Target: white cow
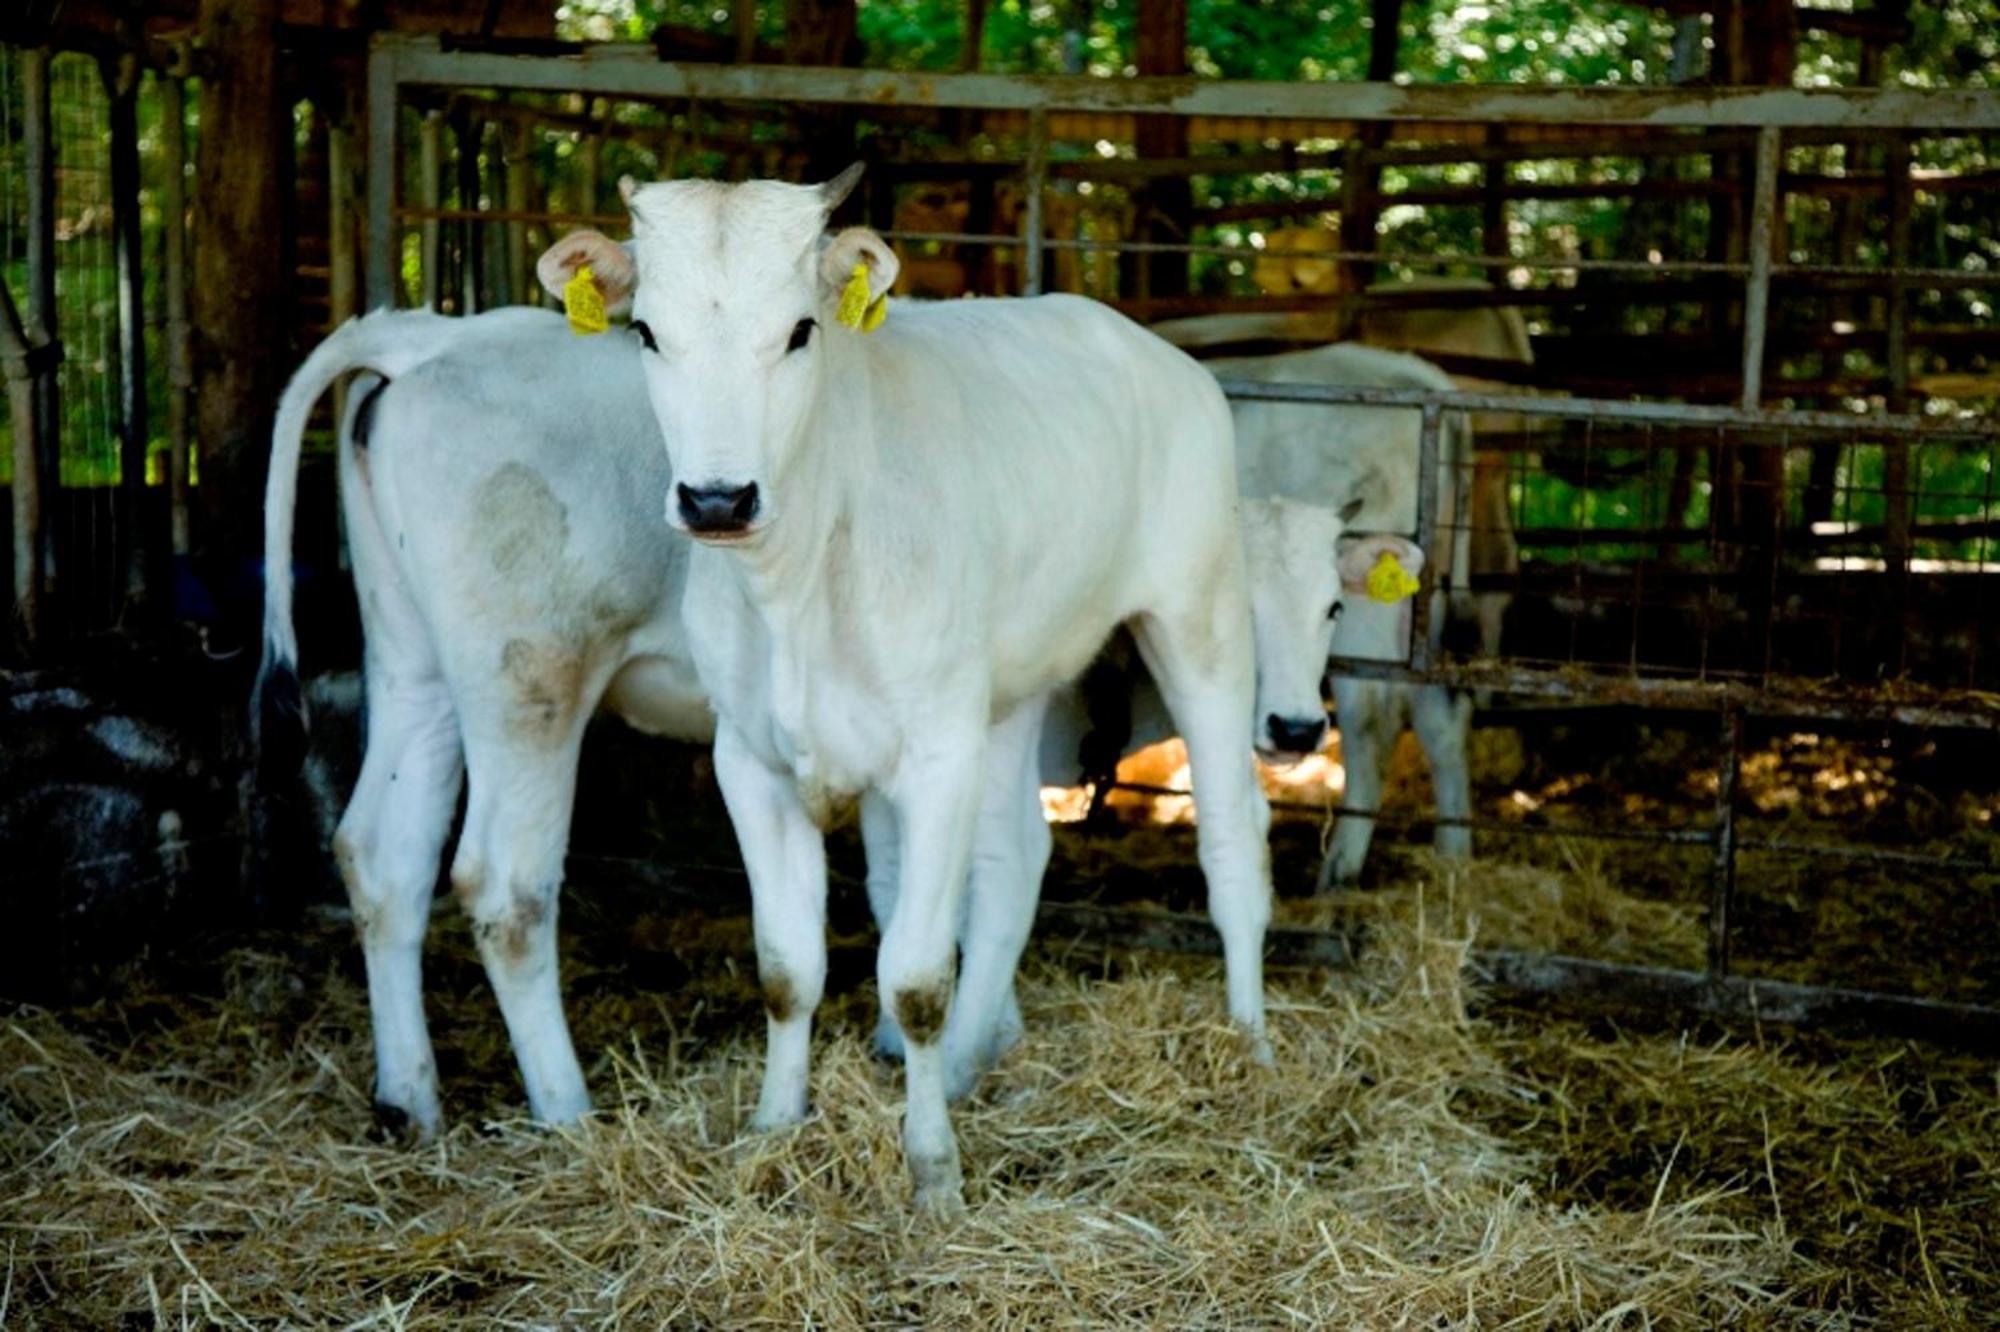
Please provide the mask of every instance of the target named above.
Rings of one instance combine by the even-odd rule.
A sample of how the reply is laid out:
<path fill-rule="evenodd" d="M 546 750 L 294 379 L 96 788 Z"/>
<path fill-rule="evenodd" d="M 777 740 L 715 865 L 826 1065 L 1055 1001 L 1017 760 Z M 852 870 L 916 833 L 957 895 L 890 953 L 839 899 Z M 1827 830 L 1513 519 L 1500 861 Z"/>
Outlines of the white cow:
<path fill-rule="evenodd" d="M 694 742 L 711 738 L 713 723 L 684 641 L 678 603 L 688 540 L 654 513 L 671 480 L 630 337 L 580 341 L 550 312 L 507 310 L 459 320 L 418 312 L 380 313 L 338 329 L 300 370 L 281 403 L 267 518 L 271 557 L 263 692 L 286 696 L 296 668 L 287 565 L 302 427 L 314 399 L 342 373 L 359 370 L 396 375 L 378 394 L 358 384 L 338 442 L 342 501 L 356 545 L 356 595 L 366 617 L 370 730 L 364 774 L 335 838 L 364 948 L 373 1002 L 380 1110 L 428 1135 L 438 1127 L 437 1085 L 413 967 L 463 762 L 481 791 L 509 769 L 549 779 L 552 802 L 538 801 L 537 837 L 558 842 L 567 826 L 577 753 L 572 739 L 553 756 L 506 722 L 522 701 L 505 665 L 513 643 L 556 640 L 570 628 L 579 559 L 494 562 L 489 531 L 462 519 L 503 472 L 520 489 L 539 477 L 572 513 L 593 515 L 594 536 L 624 542 L 666 571 L 668 586 L 640 633 L 606 630 L 585 654 L 624 661 L 604 687 L 577 696 L 582 716 L 601 706 L 644 730 Z M 1275 758 L 1317 747 L 1323 722 L 1318 686 L 1340 597 L 1341 518 L 1321 508 L 1281 501 L 1244 501 L 1241 511 L 1258 659 L 1258 749 Z M 568 1074 L 576 1062 L 558 1012 L 519 1025 L 520 1059 L 536 1114 L 559 1120 L 587 1104 Z M 1072 782 L 1084 712 L 1073 690 L 1057 693 L 1046 730 L 1040 784 Z M 895 837 L 868 819 L 870 891 L 886 926 L 895 897 Z M 1031 911 L 1050 847 L 1033 788 L 1025 788 L 1018 830 L 1032 881 L 1021 896 Z M 983 1068 L 1019 1036 L 1021 1024 L 1011 985 L 970 1056 Z M 1172 734 L 1172 721 L 1151 682 L 1140 694 L 1137 745 Z M 1346 566 L 1365 571 L 1385 538 L 1348 548 Z M 902 1052 L 887 1003 L 878 1039 L 886 1052 Z M 560 865 L 561 847 L 541 846 L 533 859 Z M 534 929 L 554 937 L 554 900 Z M 963 1091 L 976 1069 L 958 1069 L 952 1090 Z M 540 1089 L 571 1084 L 567 1101 Z M 467 749 L 467 729 L 491 738 Z M 454 664 L 448 672 L 439 645 L 450 644 Z M 386 559 L 391 545 L 417 555 Z M 503 623 L 486 612 L 504 601 Z"/>
<path fill-rule="evenodd" d="M 613 303 L 633 291 L 634 328 L 649 347 L 644 373 L 677 481 L 666 517 L 696 536 L 685 609 L 697 667 L 718 715 L 715 764 L 749 873 L 770 1044 L 754 1124 L 791 1125 L 806 1113 L 811 1019 L 825 980 L 823 825 L 834 807 L 857 796 L 900 858 L 877 970 L 906 1046 L 905 1153 L 922 1210 L 958 1207 L 961 1168 L 946 1108 L 948 1065 L 972 1067 L 987 1033 L 968 1028 L 1000 1011 L 1025 937 L 1021 848 L 1045 695 L 1080 672 L 1113 629 L 1127 623 L 1188 741 L 1202 818 L 1200 855 L 1227 964 L 1229 1011 L 1265 1060 L 1261 944 L 1270 911 L 1265 807 L 1250 766 L 1254 672 L 1227 403 L 1195 362 L 1104 307 L 1073 297 L 895 306 L 872 335 L 842 325 L 894 285 L 898 260 L 881 238 L 861 228 L 824 240 L 826 216 L 858 179 L 858 166 L 825 187 L 687 182 L 624 187 L 635 225 L 632 254 L 594 232 L 571 234 L 542 257 L 543 284 L 558 293 L 584 263 Z M 954 1004 L 953 951 L 964 900 L 966 949 Z M 995 834 L 972 858 L 975 827 Z"/>
<path fill-rule="evenodd" d="M 1239 484 L 1244 495 L 1280 495 L 1328 506 L 1347 506 L 1355 528 L 1370 532 L 1415 532 L 1420 418 L 1411 410 L 1241 400 L 1235 404 Z M 1472 700 L 1435 685 L 1407 685 L 1335 675 L 1334 692 L 1346 774 L 1344 804 L 1352 810 L 1379 811 L 1385 767 L 1407 711 L 1429 759 L 1438 818 L 1464 820 L 1472 813 L 1466 748 Z M 1416 357 L 1356 344 L 1336 344 L 1277 356 L 1212 360 L 1206 365 L 1222 379 L 1451 390 L 1444 372 Z M 1470 439 L 1460 414 L 1447 414 L 1439 451 L 1438 531 L 1448 536 L 1450 604 L 1470 615 L 1471 526 L 1459 515 L 1473 460 Z M 1332 642 L 1337 655 L 1387 661 L 1404 660 L 1409 650 L 1411 601 L 1388 604 L 1363 596 L 1351 598 Z M 1358 879 L 1374 832 L 1372 817 L 1342 816 L 1321 875 L 1321 888 Z M 1441 854 L 1462 857 L 1471 854 L 1471 833 L 1463 826 L 1442 825 L 1434 841 Z M 1442 591 L 1432 601 L 1429 622 L 1434 645 L 1442 632 L 1448 603 Z"/>
<path fill-rule="evenodd" d="M 266 655 L 259 690 L 266 700 L 297 696 L 289 564 L 300 440 L 314 400 L 342 373 L 363 368 L 392 378 L 378 394 L 353 396 L 363 429 L 342 429 L 338 463 L 341 499 L 365 637 L 366 745 L 362 771 L 334 842 L 365 957 L 377 1065 L 375 1096 L 381 1111 L 429 1136 L 440 1122 L 435 1065 L 422 1009 L 420 954 L 439 862 L 464 776 L 469 800 L 451 872 L 509 1031 L 534 1114 L 563 1122 L 588 1110 L 588 1097 L 560 1005 L 554 928 L 582 733 L 600 705 L 645 731 L 696 742 L 710 739 L 714 724 L 688 655 L 679 617 L 689 543 L 658 520 L 670 477 L 627 338 L 572 338 L 556 313 L 514 308 L 462 320 L 414 312 L 374 315 L 338 329 L 304 363 L 279 403 L 266 501 Z"/>

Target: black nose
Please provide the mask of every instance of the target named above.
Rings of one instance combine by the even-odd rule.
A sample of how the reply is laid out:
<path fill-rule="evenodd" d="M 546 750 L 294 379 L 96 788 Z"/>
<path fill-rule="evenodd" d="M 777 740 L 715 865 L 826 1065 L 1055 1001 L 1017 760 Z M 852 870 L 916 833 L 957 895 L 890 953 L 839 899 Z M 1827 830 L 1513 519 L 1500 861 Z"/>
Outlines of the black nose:
<path fill-rule="evenodd" d="M 1267 716 L 1266 729 L 1272 749 L 1282 753 L 1304 755 L 1316 752 L 1324 739 L 1327 727 L 1323 717 L 1300 720 L 1283 718 L 1274 713 Z"/>
<path fill-rule="evenodd" d="M 677 486 L 679 512 L 689 531 L 700 534 L 722 534 L 742 531 L 750 525 L 759 507 L 758 487 L 754 482 L 739 488 L 711 487 L 696 489 L 683 484 Z"/>

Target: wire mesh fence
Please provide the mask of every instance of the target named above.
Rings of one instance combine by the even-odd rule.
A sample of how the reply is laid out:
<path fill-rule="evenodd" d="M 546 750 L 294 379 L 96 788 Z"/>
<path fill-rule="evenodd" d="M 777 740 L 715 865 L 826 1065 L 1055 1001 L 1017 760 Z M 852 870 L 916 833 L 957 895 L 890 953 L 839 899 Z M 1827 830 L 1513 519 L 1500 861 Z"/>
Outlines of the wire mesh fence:
<path fill-rule="evenodd" d="M 139 348 L 135 412 L 120 397 L 127 357 L 116 232 L 120 210 L 113 183 L 113 96 L 105 67 L 95 56 L 65 51 L 37 57 L 18 48 L 0 47 L 0 272 L 62 347 L 44 417 L 42 500 L 44 562 L 52 580 L 61 622 L 46 626 L 58 636 L 95 633 L 119 623 L 133 594 L 133 550 L 143 531 L 164 524 L 166 358 L 163 286 L 158 280 L 162 235 L 159 199 L 162 161 L 158 81 L 143 77 L 133 90 L 138 175 L 129 205 L 137 215 L 142 271 L 132 290 Z M 32 90 L 26 63 L 33 57 L 47 60 L 46 136 L 52 163 L 48 249 L 52 262 L 53 308 L 33 310 L 30 191 L 37 187 L 28 161 Z M 126 459 L 143 457 L 155 499 L 132 508 L 137 486 L 124 491 Z M 11 425 L 0 421 L 0 475 L 12 485 Z M 126 446 L 127 420 L 146 437 Z"/>

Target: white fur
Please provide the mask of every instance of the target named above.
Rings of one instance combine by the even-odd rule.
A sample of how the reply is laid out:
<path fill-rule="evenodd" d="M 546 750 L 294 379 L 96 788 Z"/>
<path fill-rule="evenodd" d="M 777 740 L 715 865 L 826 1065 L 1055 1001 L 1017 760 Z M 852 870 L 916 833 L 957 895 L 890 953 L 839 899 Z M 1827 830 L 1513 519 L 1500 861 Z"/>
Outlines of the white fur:
<path fill-rule="evenodd" d="M 1413 533 L 1416 525 L 1419 419 L 1412 410 L 1246 401 L 1235 404 L 1240 484 L 1245 495 L 1285 495 L 1298 500 L 1337 506 L 1360 500 L 1351 526 L 1363 532 Z M 1379 811 L 1384 771 L 1407 708 L 1431 765 L 1438 817 L 1463 820 L 1472 813 L 1465 750 L 1472 701 L 1433 685 L 1408 686 L 1335 675 L 1333 691 L 1347 777 L 1344 804 L 1352 810 Z M 1453 389 L 1443 372 L 1416 357 L 1355 344 L 1336 344 L 1269 357 L 1216 360 L 1207 364 L 1220 377 L 1276 382 Z M 1461 515 L 1474 459 L 1468 429 L 1452 414 L 1439 450 L 1438 530 L 1447 535 L 1451 610 L 1476 613 L 1466 582 L 1473 565 L 1470 524 Z M 1351 596 L 1333 640 L 1334 654 L 1383 661 L 1404 660 L 1409 652 L 1409 602 L 1386 607 L 1363 596 Z M 1321 885 L 1358 878 L 1373 834 L 1374 819 L 1348 816 L 1338 820 Z M 1468 828 L 1443 826 L 1434 838 L 1440 853 L 1463 858 L 1472 852 Z M 1484 650 L 1495 652 L 1505 594 L 1497 606 L 1478 608 Z M 1432 644 L 1442 635 L 1448 600 L 1441 591 L 1431 603 Z"/>
<path fill-rule="evenodd" d="M 311 355 L 281 399 L 268 494 L 267 665 L 293 662 L 288 560 L 299 436 L 314 398 L 342 372 L 363 369 L 394 376 L 376 401 L 365 449 L 343 422 L 339 458 L 340 492 L 366 640 L 367 739 L 362 773 L 334 840 L 366 960 L 377 1062 L 376 1099 L 431 1134 L 440 1122 L 436 1074 L 422 1009 L 420 954 L 434 884 L 462 779 L 470 780 L 465 824 L 452 865 L 453 887 L 470 914 L 537 1118 L 563 1122 L 588 1110 L 588 1098 L 560 1006 L 555 944 L 556 909 L 583 726 L 601 704 L 650 733 L 706 741 L 714 727 L 678 624 L 689 544 L 657 519 L 669 474 L 638 372 L 638 346 L 623 333 L 576 339 L 551 312 L 511 309 L 460 320 L 413 312 L 376 314 L 338 329 Z"/>
<path fill-rule="evenodd" d="M 1248 756 L 1255 684 L 1227 405 L 1198 365 L 1107 309 L 1073 297 L 893 306 L 884 328 L 867 337 L 836 325 L 835 302 L 854 261 L 868 262 L 871 296 L 894 283 L 894 256 L 860 243 L 820 245 L 827 200 L 815 189 L 760 183 L 645 185 L 632 194 L 638 285 L 633 307 L 661 348 L 642 363 L 678 482 L 724 492 L 756 484 L 761 504 L 747 530 L 696 548 L 689 572 L 686 622 L 718 719 L 716 764 L 752 880 L 760 972 L 796 1002 L 772 1018 L 758 1126 L 794 1123 L 805 1109 L 810 1020 L 824 980 L 824 856 L 817 824 L 834 801 L 865 796 L 895 833 L 898 869 L 877 975 L 895 1013 L 930 1017 L 953 986 L 953 952 L 985 787 L 1004 781 L 1018 791 L 1023 740 L 1044 694 L 1077 674 L 1116 625 L 1129 623 L 1191 746 L 1212 912 L 1224 941 L 1231 1015 L 1262 1045 L 1261 939 L 1270 909 L 1263 807 Z M 949 1068 L 936 1032 L 905 1030 L 907 1093 L 904 1144 L 922 1208 L 956 1207 L 961 1175 L 945 1104 Z M 967 935 L 966 979 L 1013 973 L 1016 933 Z M 987 918 L 989 883 L 1020 887 L 1012 873 L 972 876 L 971 919 Z M 807 315 L 820 325 L 802 351 L 785 353 L 786 334 Z"/>

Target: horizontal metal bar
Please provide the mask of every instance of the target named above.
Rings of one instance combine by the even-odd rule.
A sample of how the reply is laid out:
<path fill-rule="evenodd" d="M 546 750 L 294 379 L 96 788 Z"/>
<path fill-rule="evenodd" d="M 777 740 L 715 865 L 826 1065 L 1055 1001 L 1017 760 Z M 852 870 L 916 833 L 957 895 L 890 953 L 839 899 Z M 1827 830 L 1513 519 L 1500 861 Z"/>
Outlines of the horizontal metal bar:
<path fill-rule="evenodd" d="M 1750 716 L 1771 719 L 1819 719 L 1903 726 L 2000 730 L 2000 697 L 1972 691 L 1951 692 L 1898 683 L 1875 688 L 1831 686 L 1817 689 L 1807 681 L 1788 691 L 1731 681 L 1662 679 L 1600 673 L 1581 668 L 1549 669 L 1485 661 L 1436 666 L 1418 672 L 1401 663 L 1333 656 L 1329 661 L 1329 673 L 1357 678 L 1440 685 L 1533 697 L 1630 704 L 1704 712 L 1735 708 Z"/>
<path fill-rule="evenodd" d="M 1419 409 L 1431 405 L 1472 412 L 1508 413 L 1594 421 L 1609 420 L 1704 428 L 1743 428 L 1811 433 L 1871 434 L 1942 439 L 1964 439 L 1984 445 L 2000 444 L 2000 425 L 1946 420 L 1913 415 L 1757 410 L 1710 405 L 1583 398 L 1559 398 L 1333 385 L 1279 383 L 1223 378 L 1220 386 L 1233 399 L 1318 404 L 1375 406 Z M 1794 446 L 1810 441 L 1794 439 Z"/>
<path fill-rule="evenodd" d="M 2000 1008 L 1862 990 L 1741 977 L 1713 980 L 1698 972 L 1503 949 L 1474 949 L 1468 960 L 1475 977 L 1498 989 L 1608 1003 L 1698 1011 L 1804 1026 L 1848 1027 L 1927 1040 L 1990 1047 L 2000 1042 Z M 1210 956 L 1221 953 L 1220 940 L 1208 918 L 1185 913 L 1112 907 L 1093 903 L 1043 901 L 1038 910 L 1038 927 L 1099 945 Z M 739 907 L 744 876 L 740 866 L 663 866 L 653 861 L 588 855 L 570 856 L 571 874 L 611 871 L 690 905 Z M 1349 933 L 1275 925 L 1266 934 L 1266 959 L 1274 967 L 1351 967 L 1358 950 Z M 729 883 L 729 890 L 718 893 L 710 881 Z"/>
<path fill-rule="evenodd" d="M 1570 827 L 1476 818 L 1389 814 L 1342 805 L 1274 799 L 1267 802 L 1272 810 L 1352 818 L 1373 823 L 1376 827 L 1396 831 L 1407 831 L 1449 827 L 1492 833 L 1572 836 L 1586 840 L 1694 846 L 1708 845 L 1714 841 L 1713 831 L 1703 828 L 1654 828 Z M 1108 783 L 1108 789 L 1157 797 L 1194 798 L 1192 790 L 1118 780 Z"/>
<path fill-rule="evenodd" d="M 1691 1011 L 1803 1027 L 1842 1028 L 1982 1049 L 2000 1046 L 2000 1008 L 1858 989 L 1737 976 L 1712 978 L 1700 972 L 1503 949 L 1474 949 L 1467 962 L 1475 978 L 1494 989 L 1659 1010 Z M 1194 915 L 1104 907 L 1092 904 L 1044 903 L 1038 923 L 1091 942 L 1116 947 L 1210 955 L 1220 954 L 1220 941 L 1210 921 Z M 1353 964 L 1358 949 L 1345 933 L 1273 926 L 1266 935 L 1266 960 L 1275 967 L 1345 967 Z"/>
<path fill-rule="evenodd" d="M 2000 1046 L 2000 1008 L 1865 990 L 1739 976 L 1711 977 L 1699 972 L 1600 961 L 1557 954 L 1536 954 L 1507 950 L 1473 950 L 1469 961 L 1474 973 L 1493 986 L 1508 990 L 1638 1006 L 1650 1009 L 1673 1008 L 1796 1026 L 1845 1028 L 1982 1049 Z"/>
<path fill-rule="evenodd" d="M 1043 902 L 1038 910 L 1038 926 L 1064 931 L 1074 937 L 1161 952 L 1211 954 L 1220 953 L 1220 940 L 1212 923 L 1206 917 L 1161 911 L 1121 909 L 1083 903 Z M 1345 968 L 1353 963 L 1353 954 L 1346 936 L 1334 932 L 1272 925 L 1266 933 L 1266 956 L 1277 965 Z"/>
<path fill-rule="evenodd" d="M 652 46 L 600 44 L 574 54 L 527 57 L 445 50 L 436 37 L 375 37 L 376 48 L 396 44 L 398 81 L 409 84 L 536 89 L 653 99 L 764 100 L 887 107 L 911 106 L 1020 111 L 1072 111 L 1261 119 L 1366 120 L 1712 127 L 1828 127 L 1870 130 L 1899 127 L 1978 132 L 2000 129 L 2000 100 L 1981 90 L 1856 89 L 1852 90 L 1615 88 L 1220 80 L 1186 77 L 1113 78 L 929 73 L 808 67 L 660 62 Z"/>

